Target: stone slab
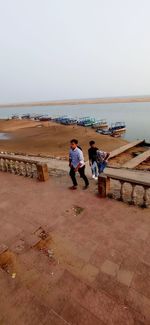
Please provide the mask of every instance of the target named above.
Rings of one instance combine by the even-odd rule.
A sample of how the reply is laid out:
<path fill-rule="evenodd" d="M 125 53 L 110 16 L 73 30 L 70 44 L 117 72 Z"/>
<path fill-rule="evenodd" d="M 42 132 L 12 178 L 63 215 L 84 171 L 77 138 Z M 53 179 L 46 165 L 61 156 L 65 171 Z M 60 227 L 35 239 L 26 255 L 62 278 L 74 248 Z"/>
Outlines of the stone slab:
<path fill-rule="evenodd" d="M 124 164 L 123 163 L 122 167 L 132 169 L 136 167 L 142 163 L 143 162 L 147 160 L 150 156 L 150 150 L 148 150 L 146 151 L 134 158 L 130 160 Z"/>

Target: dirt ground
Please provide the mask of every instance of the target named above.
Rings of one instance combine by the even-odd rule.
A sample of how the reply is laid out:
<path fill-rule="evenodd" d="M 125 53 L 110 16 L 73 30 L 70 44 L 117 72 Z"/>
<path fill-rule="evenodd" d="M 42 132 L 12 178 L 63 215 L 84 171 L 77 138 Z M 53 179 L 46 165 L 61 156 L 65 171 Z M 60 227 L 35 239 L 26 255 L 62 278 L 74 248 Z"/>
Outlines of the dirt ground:
<path fill-rule="evenodd" d="M 123 139 L 119 138 L 115 138 L 98 134 L 91 128 L 86 128 L 78 126 L 65 126 L 51 122 L 41 122 L 22 120 L 0 120 L 0 132 L 6 132 L 10 135 L 10 139 L 6 140 L 0 140 L 0 151 L 15 152 L 33 154 L 38 154 L 46 155 L 54 157 L 68 157 L 68 153 L 69 143 L 70 139 L 75 138 L 79 139 L 79 143 L 83 150 L 87 160 L 87 151 L 89 146 L 88 144 L 90 140 L 95 140 L 97 147 L 101 148 L 107 151 L 112 151 L 128 142 Z"/>

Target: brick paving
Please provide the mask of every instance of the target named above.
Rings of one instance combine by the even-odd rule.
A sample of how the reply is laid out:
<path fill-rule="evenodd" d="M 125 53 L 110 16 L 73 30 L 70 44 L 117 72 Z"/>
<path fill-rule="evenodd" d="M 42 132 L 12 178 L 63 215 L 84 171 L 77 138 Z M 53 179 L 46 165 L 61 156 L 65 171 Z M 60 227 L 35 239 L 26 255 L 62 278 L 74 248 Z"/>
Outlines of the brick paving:
<path fill-rule="evenodd" d="M 96 187 L 92 181 L 89 190 L 83 192 L 81 182 L 78 190 L 71 192 L 68 188 L 69 184 L 69 178 L 65 176 L 59 177 L 52 177 L 45 183 L 40 183 L 34 180 L 8 174 L 1 172 L 0 203 L 0 284 L 0 325 L 44 324 L 57 325 L 77 324 L 82 325 L 150 325 L 150 210 L 131 206 L 109 199 L 100 199 L 96 193 Z"/>

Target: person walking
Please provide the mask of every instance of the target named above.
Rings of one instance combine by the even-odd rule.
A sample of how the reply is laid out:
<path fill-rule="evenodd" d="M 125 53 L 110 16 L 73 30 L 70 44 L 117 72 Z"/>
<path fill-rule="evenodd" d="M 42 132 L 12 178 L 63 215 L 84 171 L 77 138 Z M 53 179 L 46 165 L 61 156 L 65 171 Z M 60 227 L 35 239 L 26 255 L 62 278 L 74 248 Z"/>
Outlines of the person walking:
<path fill-rule="evenodd" d="M 73 184 L 73 186 L 69 188 L 76 191 L 78 184 L 76 178 L 76 173 L 79 172 L 80 176 L 84 181 L 85 182 L 85 186 L 84 189 L 87 189 L 89 185 L 89 182 L 85 174 L 85 165 L 84 158 L 82 150 L 78 147 L 78 140 L 74 139 L 73 138 L 70 142 L 69 160 L 70 172 L 70 176 L 72 180 Z"/>
<path fill-rule="evenodd" d="M 97 159 L 97 151 L 98 149 L 95 145 L 95 141 L 91 140 L 89 143 L 90 147 L 88 150 L 89 162 L 90 167 L 91 165 L 92 177 L 93 178 L 97 180 L 98 178 L 98 167 L 96 157 Z"/>
<path fill-rule="evenodd" d="M 96 155 L 96 159 L 98 167 L 99 174 L 101 174 L 104 170 L 107 165 L 109 156 L 110 156 L 110 153 L 108 152 L 106 152 L 102 150 L 97 150 Z"/>

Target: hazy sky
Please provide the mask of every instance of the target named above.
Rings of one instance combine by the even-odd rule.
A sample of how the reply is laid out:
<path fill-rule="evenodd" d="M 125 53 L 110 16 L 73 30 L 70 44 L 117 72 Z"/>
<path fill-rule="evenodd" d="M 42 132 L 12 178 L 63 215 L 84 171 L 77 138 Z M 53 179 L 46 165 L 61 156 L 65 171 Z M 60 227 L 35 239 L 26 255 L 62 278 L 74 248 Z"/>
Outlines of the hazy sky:
<path fill-rule="evenodd" d="M 95 97 L 150 94 L 150 0 L 144 0 L 0 0 L 0 102 L 17 102 L 21 101 Z"/>

